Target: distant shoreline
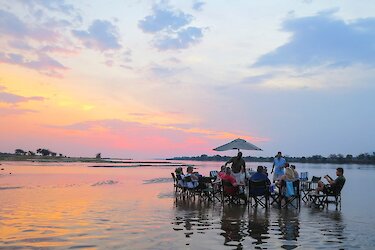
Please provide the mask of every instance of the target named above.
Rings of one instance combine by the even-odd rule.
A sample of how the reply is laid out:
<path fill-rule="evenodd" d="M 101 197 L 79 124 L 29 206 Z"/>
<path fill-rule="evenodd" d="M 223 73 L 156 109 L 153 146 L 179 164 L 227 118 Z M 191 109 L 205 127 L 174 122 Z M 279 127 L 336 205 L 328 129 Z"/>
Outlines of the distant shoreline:
<path fill-rule="evenodd" d="M 18 155 L 14 154 L 0 153 L 0 162 L 5 161 L 18 161 L 41 162 L 60 162 L 64 163 L 75 162 L 100 163 L 136 163 L 141 164 L 148 163 L 146 164 L 159 163 L 171 163 L 167 161 L 204 161 L 227 162 L 232 156 L 222 156 L 218 155 L 212 156 L 203 155 L 199 156 L 190 156 L 177 157 L 162 159 L 159 161 L 155 160 L 145 161 L 135 161 L 131 159 L 109 158 L 81 157 L 50 156 L 30 155 Z M 371 165 L 375 165 L 375 153 L 371 154 L 361 154 L 355 157 L 348 155 L 345 158 L 341 155 L 331 155 L 328 157 L 317 155 L 309 157 L 294 157 L 284 156 L 288 163 L 304 163 L 327 164 L 348 164 Z M 247 162 L 264 162 L 273 163 L 273 157 L 257 157 L 249 156 L 243 158 Z"/>
<path fill-rule="evenodd" d="M 320 155 L 316 155 L 309 157 L 296 157 L 284 156 L 287 162 L 292 163 L 304 163 L 327 164 L 350 164 L 371 165 L 375 165 L 375 151 L 371 154 L 365 153 L 366 154 L 361 154 L 357 156 L 348 155 L 344 156 L 340 154 L 336 155 L 337 154 L 332 154 L 328 157 L 324 157 Z M 232 158 L 231 156 L 224 156 L 216 155 L 212 156 L 204 155 L 199 156 L 194 156 L 190 157 L 188 156 L 168 158 L 165 160 L 176 160 L 201 161 L 205 161 L 226 162 Z M 247 162 L 265 162 L 272 163 L 274 158 L 275 157 L 257 157 L 249 156 L 242 158 Z"/>

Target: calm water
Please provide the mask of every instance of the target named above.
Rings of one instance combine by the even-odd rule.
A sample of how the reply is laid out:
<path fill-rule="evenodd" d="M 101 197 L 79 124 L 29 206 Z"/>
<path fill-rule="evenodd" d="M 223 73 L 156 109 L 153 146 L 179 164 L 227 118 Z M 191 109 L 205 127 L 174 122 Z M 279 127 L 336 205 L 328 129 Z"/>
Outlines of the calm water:
<path fill-rule="evenodd" d="M 375 221 L 372 210 L 375 206 L 374 192 L 375 186 L 375 166 L 343 165 L 347 181 L 343 191 L 342 211 L 336 211 L 334 206 L 321 210 L 302 205 L 301 210 L 271 208 L 267 210 L 227 205 L 189 200 L 175 199 L 170 174 L 176 167 L 169 164 L 153 164 L 153 166 L 137 166 L 126 168 L 94 168 L 89 166 L 99 164 L 77 163 L 49 163 L 1 162 L 0 181 L 0 249 L 239 249 L 243 248 L 273 249 L 277 248 L 292 249 L 371 249 L 375 243 Z M 336 165 L 297 164 L 298 171 L 309 171 L 309 179 L 313 175 L 322 176 L 326 174 L 334 177 Z M 221 163 L 203 162 L 181 162 L 194 164 L 199 172 L 206 174 L 211 170 L 220 168 Z M 247 163 L 248 167 L 256 168 L 257 163 Z"/>

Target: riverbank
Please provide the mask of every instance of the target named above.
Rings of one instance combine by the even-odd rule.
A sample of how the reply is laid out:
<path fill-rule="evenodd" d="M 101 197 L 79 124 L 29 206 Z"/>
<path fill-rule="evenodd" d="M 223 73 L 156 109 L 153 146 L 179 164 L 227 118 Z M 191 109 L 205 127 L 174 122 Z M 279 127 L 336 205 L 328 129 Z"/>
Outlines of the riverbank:
<path fill-rule="evenodd" d="M 100 158 L 80 157 L 70 157 L 50 156 L 36 156 L 38 155 L 33 156 L 25 155 L 5 154 L 1 154 L 0 157 L 0 161 L 21 161 L 42 162 L 90 162 L 97 163 L 112 162 L 116 162 L 118 161 L 114 161 L 104 158 Z"/>

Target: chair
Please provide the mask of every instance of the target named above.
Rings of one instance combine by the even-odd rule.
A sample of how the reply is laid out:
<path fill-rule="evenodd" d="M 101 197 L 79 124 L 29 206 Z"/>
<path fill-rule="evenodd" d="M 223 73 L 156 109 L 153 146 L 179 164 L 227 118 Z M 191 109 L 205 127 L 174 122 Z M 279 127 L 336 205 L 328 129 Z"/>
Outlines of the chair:
<path fill-rule="evenodd" d="M 172 172 L 171 174 L 173 179 L 175 193 L 177 193 L 178 189 L 178 185 L 177 178 L 176 179 L 175 173 Z"/>
<path fill-rule="evenodd" d="M 217 179 L 216 178 L 218 175 L 218 171 L 217 170 L 213 170 L 211 171 L 210 172 L 210 177 Z"/>
<path fill-rule="evenodd" d="M 287 208 L 289 204 L 290 205 L 297 209 L 300 208 L 301 199 L 300 190 L 300 181 L 298 180 L 294 180 L 296 181 L 290 182 L 292 186 L 293 192 L 293 194 L 288 197 L 286 196 L 286 192 L 282 192 L 281 195 L 281 199 L 285 199 L 285 203 L 284 204 L 280 204 L 281 206 L 281 208 Z M 287 185 L 289 185 L 287 180 L 282 183 L 283 188 L 288 188 Z M 296 201 L 295 205 L 294 202 L 294 201 Z"/>
<path fill-rule="evenodd" d="M 214 201 L 215 198 L 219 200 L 220 200 L 216 195 L 213 186 L 213 178 L 211 177 L 200 177 L 198 181 L 198 186 L 195 190 L 195 193 L 200 195 L 201 198 L 206 198 L 211 201 Z"/>
<path fill-rule="evenodd" d="M 184 189 L 185 193 L 189 196 L 193 196 L 195 199 L 195 194 L 200 194 L 199 183 L 196 187 L 196 181 L 193 181 L 191 177 L 192 176 L 186 176 L 182 179 L 184 183 Z"/>
<path fill-rule="evenodd" d="M 240 199 L 241 193 L 240 195 L 238 186 L 233 186 L 232 183 L 226 180 L 222 180 L 222 199 L 223 203 L 226 202 L 233 204 L 240 204 Z M 247 197 L 243 197 L 241 198 L 245 198 Z"/>
<path fill-rule="evenodd" d="M 318 185 L 318 183 L 321 179 L 321 177 L 313 176 L 311 180 L 312 181 L 309 181 L 301 182 L 301 186 L 302 200 L 303 201 L 306 203 L 309 201 L 311 196 L 310 197 L 311 192 L 315 191 Z"/>
<path fill-rule="evenodd" d="M 248 200 L 250 204 L 254 199 L 255 203 L 250 205 L 255 208 L 258 204 L 260 205 L 264 208 L 268 208 L 269 204 L 269 200 L 270 194 L 269 189 L 269 185 L 266 180 L 257 181 L 249 180 L 249 195 Z"/>
<path fill-rule="evenodd" d="M 301 182 L 304 181 L 302 182 L 308 181 L 308 172 L 301 172 L 300 174 L 300 178 L 299 178 Z"/>
<path fill-rule="evenodd" d="M 318 208 L 324 208 L 326 204 L 328 209 L 328 205 L 331 203 L 335 204 L 336 208 L 337 211 L 338 207 L 339 207 L 341 211 L 341 203 L 342 201 L 341 192 L 344 186 L 345 182 L 344 182 L 342 186 L 338 186 L 330 191 L 322 194 L 311 194 L 310 196 L 311 202 L 310 207 L 312 203 L 313 204 Z"/>

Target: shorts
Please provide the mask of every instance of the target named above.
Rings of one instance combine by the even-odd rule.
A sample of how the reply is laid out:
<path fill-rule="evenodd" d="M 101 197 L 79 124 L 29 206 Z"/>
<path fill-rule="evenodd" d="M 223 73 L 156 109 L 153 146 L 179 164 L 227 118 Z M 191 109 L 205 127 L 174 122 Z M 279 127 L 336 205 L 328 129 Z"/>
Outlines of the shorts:
<path fill-rule="evenodd" d="M 331 185 L 330 185 L 327 184 L 323 186 L 323 193 L 326 194 L 334 194 L 334 190 L 332 189 Z"/>
<path fill-rule="evenodd" d="M 274 182 L 280 180 L 280 179 L 283 174 L 277 174 L 275 171 L 273 175 L 273 180 Z"/>

